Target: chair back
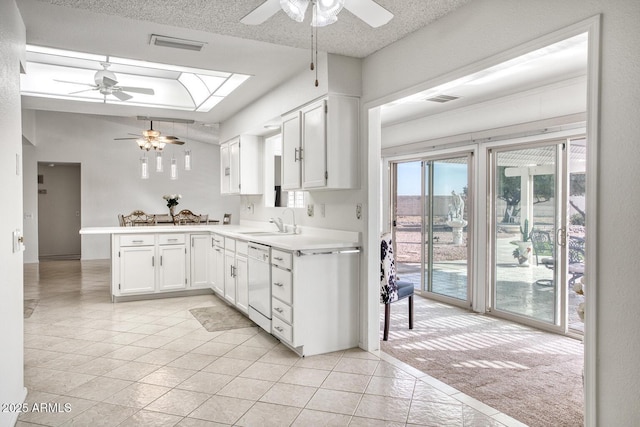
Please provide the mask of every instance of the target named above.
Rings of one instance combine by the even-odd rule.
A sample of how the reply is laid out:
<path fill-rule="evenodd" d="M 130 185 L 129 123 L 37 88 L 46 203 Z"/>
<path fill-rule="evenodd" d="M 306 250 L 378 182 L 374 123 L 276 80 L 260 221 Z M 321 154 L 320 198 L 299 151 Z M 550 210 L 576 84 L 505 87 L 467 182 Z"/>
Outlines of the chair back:
<path fill-rule="evenodd" d="M 180 225 L 195 224 L 199 224 L 201 220 L 201 216 L 195 214 L 189 210 L 183 208 L 176 216 L 175 214 L 174 220 L 176 224 Z"/>
<path fill-rule="evenodd" d="M 554 245 L 549 232 L 541 230 L 533 229 L 530 235 L 533 248 L 536 259 L 536 265 L 539 265 L 540 261 L 540 257 L 554 257 Z"/>
<path fill-rule="evenodd" d="M 381 293 L 380 298 L 381 303 L 387 304 L 392 302 L 398 300 L 398 288 L 396 282 L 397 281 L 395 263 L 391 233 L 387 232 L 382 235 L 380 246 L 380 289 Z"/>
<path fill-rule="evenodd" d="M 128 215 L 122 216 L 122 222 L 123 226 L 151 226 L 156 225 L 157 221 L 155 215 L 150 215 L 140 210 L 136 210 Z"/>

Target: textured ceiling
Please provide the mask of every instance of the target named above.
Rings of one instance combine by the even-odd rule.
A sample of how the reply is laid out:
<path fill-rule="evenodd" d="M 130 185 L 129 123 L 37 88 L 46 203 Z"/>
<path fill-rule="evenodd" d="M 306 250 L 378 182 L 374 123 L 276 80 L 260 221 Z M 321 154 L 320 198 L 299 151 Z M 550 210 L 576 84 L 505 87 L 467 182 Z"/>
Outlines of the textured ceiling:
<path fill-rule="evenodd" d="M 125 0 L 40 0 L 41 2 L 59 6 L 87 10 L 98 13 L 157 23 L 206 32 L 268 42 L 280 45 L 301 48 L 308 48 L 310 44 L 310 25 L 294 22 L 281 11 L 259 26 L 251 26 L 240 23 L 240 19 L 261 4 L 264 0 L 242 0 L 238 1 L 224 0 L 145 0 L 141 1 Z M 318 48 L 322 51 L 360 58 L 365 57 L 423 27 L 465 4 L 471 0 L 375 0 L 382 6 L 394 14 L 394 18 L 387 24 L 375 29 L 370 27 L 345 9 L 340 13 L 338 22 L 318 30 Z"/>

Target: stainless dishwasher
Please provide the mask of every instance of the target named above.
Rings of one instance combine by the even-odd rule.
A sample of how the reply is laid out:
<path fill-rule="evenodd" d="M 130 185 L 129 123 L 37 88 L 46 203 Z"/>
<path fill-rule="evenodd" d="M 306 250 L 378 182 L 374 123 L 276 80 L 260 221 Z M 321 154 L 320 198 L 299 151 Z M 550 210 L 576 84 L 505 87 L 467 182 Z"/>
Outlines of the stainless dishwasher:
<path fill-rule="evenodd" d="M 270 247 L 265 245 L 249 242 L 248 247 L 248 283 L 249 293 L 248 297 L 249 309 L 249 318 L 270 334 L 271 332 L 271 288 L 270 265 Z"/>

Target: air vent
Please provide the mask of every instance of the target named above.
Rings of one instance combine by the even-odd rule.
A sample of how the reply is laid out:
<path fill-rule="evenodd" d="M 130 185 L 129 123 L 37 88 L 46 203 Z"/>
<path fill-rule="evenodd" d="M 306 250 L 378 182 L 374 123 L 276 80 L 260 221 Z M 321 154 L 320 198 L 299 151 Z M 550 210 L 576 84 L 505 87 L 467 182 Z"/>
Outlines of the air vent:
<path fill-rule="evenodd" d="M 180 49 L 196 51 L 200 51 L 205 44 L 204 42 L 182 39 L 152 34 L 150 40 L 150 45 Z"/>
<path fill-rule="evenodd" d="M 427 101 L 435 102 L 440 103 L 445 103 L 454 100 L 459 99 L 459 97 L 452 96 L 446 95 L 437 95 L 437 96 L 425 99 Z"/>

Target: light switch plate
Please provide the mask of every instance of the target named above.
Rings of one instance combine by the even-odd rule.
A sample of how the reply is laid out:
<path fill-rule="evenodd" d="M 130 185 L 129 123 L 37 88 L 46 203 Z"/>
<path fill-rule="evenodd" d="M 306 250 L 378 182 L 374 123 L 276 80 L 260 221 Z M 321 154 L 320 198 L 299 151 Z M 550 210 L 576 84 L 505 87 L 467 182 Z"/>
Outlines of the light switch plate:
<path fill-rule="evenodd" d="M 361 219 L 362 217 L 362 205 L 363 204 L 359 203 L 356 206 L 356 217 L 357 219 Z"/>
<path fill-rule="evenodd" d="M 309 217 L 313 217 L 314 215 L 314 205 L 312 204 L 308 204 L 307 207 L 307 214 Z"/>
<path fill-rule="evenodd" d="M 12 233 L 13 237 L 13 251 L 14 253 L 19 252 L 24 250 L 23 237 L 21 230 L 17 229 Z"/>

